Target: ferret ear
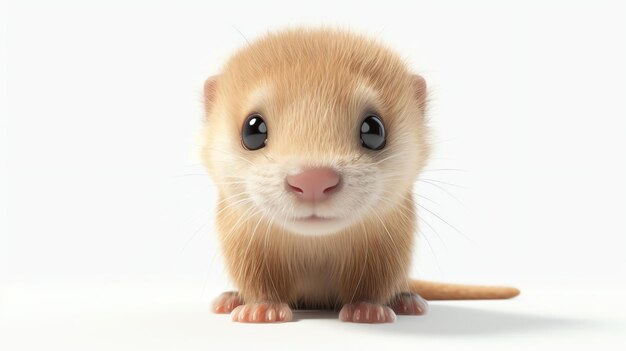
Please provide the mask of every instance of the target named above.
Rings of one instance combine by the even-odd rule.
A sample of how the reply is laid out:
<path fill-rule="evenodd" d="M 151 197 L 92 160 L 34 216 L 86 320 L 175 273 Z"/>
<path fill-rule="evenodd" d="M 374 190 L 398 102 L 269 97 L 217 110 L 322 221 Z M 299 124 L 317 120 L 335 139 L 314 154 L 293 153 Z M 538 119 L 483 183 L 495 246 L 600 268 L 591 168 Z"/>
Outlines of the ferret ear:
<path fill-rule="evenodd" d="M 427 86 L 426 82 L 424 78 L 418 75 L 413 75 L 413 87 L 415 95 L 418 105 L 421 110 L 424 110 L 426 102 L 427 90 Z"/>
<path fill-rule="evenodd" d="M 206 79 L 204 83 L 204 99 L 205 109 L 207 117 L 211 110 L 215 102 L 216 97 L 217 81 L 220 76 L 212 76 Z"/>

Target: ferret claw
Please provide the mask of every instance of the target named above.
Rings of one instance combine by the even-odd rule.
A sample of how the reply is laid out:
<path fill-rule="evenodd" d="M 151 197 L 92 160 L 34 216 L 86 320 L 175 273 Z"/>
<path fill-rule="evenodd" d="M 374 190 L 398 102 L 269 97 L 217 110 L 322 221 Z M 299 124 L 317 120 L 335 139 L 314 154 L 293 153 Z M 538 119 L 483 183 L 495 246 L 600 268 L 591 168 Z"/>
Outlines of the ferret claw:
<path fill-rule="evenodd" d="M 216 313 L 221 314 L 225 314 L 230 313 L 237 307 L 243 304 L 245 302 L 241 298 L 238 293 L 233 291 L 228 291 L 230 292 L 225 292 L 220 295 L 213 301 L 212 306 L 212 310 Z"/>
<path fill-rule="evenodd" d="M 289 306 L 283 303 L 261 302 L 257 303 L 250 303 L 236 307 L 231 314 L 231 321 L 247 323 L 266 323 L 287 322 L 292 320 L 292 312 Z"/>
<path fill-rule="evenodd" d="M 427 301 L 417 294 L 408 292 L 409 293 L 400 293 L 391 301 L 389 305 L 393 310 L 396 314 L 403 315 L 421 315 L 426 314 L 428 309 L 428 305 Z"/>
<path fill-rule="evenodd" d="M 348 304 L 344 305 L 339 314 L 340 320 L 345 322 L 366 323 L 390 323 L 394 321 L 396 317 L 396 315 L 392 309 L 386 305 L 363 302 Z"/>

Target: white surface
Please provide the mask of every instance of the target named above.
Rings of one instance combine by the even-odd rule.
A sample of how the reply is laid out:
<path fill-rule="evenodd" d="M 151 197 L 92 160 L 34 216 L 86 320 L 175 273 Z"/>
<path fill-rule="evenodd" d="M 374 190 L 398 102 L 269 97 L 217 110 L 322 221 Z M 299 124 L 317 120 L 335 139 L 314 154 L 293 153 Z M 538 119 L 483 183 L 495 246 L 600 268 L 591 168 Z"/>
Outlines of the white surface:
<path fill-rule="evenodd" d="M 196 286 L 120 285 L 53 285 L 52 286 L 14 285 L 2 290 L 2 302 L 9 303 L 0 310 L 0 349 L 5 350 L 198 350 L 230 349 L 317 350 L 321 349 L 340 350 L 350 349 L 383 350 L 399 349 L 460 350 L 492 349 L 497 350 L 623 350 L 626 346 L 626 305 L 623 300 L 626 289 L 618 286 L 587 289 L 555 289 L 527 287 L 524 296 L 512 301 L 433 302 L 427 316 L 400 316 L 394 324 L 378 325 L 342 323 L 333 312 L 301 312 L 295 314 L 296 322 L 274 325 L 252 325 L 229 322 L 229 316 L 209 313 L 205 302 L 198 298 L 201 288 Z"/>
<path fill-rule="evenodd" d="M 0 349 L 31 349 L 72 347 L 204 349 L 223 342 L 257 345 L 260 341 L 277 345 L 286 340 L 344 345 L 373 345 L 380 349 L 393 340 L 401 347 L 472 345 L 497 349 L 530 347 L 616 345 L 623 339 L 615 322 L 624 309 L 626 214 L 626 101 L 626 11 L 620 2 L 522 2 L 515 4 L 494 1 L 450 2 L 443 1 L 313 2 L 171 2 L 127 1 L 94 3 L 63 0 L 51 2 L 22 1 L 0 2 L 0 279 L 5 285 L 0 307 Z M 313 319 L 276 327 L 234 325 L 207 312 L 208 298 L 229 287 L 213 232 L 214 189 L 194 156 L 202 113 L 201 90 L 203 79 L 217 72 L 230 53 L 268 30 L 303 25 L 335 24 L 377 37 L 398 51 L 429 83 L 436 154 L 416 188 L 421 206 L 421 228 L 424 238 L 416 252 L 414 276 L 458 282 L 506 283 L 522 287 L 523 294 L 517 301 L 445 303 L 423 319 L 402 319 L 393 326 L 370 327 L 343 325 L 332 319 Z"/>

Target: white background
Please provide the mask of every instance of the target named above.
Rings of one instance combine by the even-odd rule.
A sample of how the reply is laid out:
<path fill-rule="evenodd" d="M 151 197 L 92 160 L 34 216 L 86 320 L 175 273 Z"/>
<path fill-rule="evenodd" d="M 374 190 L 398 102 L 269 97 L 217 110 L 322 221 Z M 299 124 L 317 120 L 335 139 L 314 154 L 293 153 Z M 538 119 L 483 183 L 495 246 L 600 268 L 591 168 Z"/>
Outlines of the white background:
<path fill-rule="evenodd" d="M 203 1 L 193 2 L 129 1 L 94 3 L 75 1 L 1 3 L 0 17 L 0 349 L 211 349 L 214 345 L 283 348 L 337 346 L 475 348 L 526 348 L 581 347 L 624 348 L 626 275 L 626 161 L 623 150 L 626 145 L 626 9 L 617 2 L 503 2 L 389 1 L 369 2 Z M 196 156 L 202 116 L 201 89 L 204 78 L 217 73 L 233 51 L 269 31 L 297 25 L 331 25 L 371 35 L 398 51 L 430 85 L 430 111 L 436 154 L 416 187 L 422 220 L 422 235 L 413 272 L 416 277 L 457 282 L 511 284 L 522 288 L 522 296 L 512 301 L 436 303 L 427 317 L 404 317 L 392 326 L 358 326 L 339 323 L 332 314 L 300 314 L 298 322 L 279 326 L 245 326 L 208 312 L 208 300 L 229 286 L 213 231 L 214 190 Z"/>

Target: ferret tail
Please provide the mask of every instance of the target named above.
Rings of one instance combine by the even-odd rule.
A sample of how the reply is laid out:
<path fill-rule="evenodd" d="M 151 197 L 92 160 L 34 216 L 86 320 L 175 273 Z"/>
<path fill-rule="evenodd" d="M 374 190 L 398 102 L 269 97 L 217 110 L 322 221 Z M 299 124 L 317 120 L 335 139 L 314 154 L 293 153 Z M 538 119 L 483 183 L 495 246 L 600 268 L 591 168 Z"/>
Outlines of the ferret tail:
<path fill-rule="evenodd" d="M 470 300 L 493 299 L 508 299 L 519 295 L 521 291 L 512 287 L 490 286 L 467 285 L 455 284 L 441 283 L 417 280 L 409 280 L 410 291 L 418 294 L 426 300 Z"/>

